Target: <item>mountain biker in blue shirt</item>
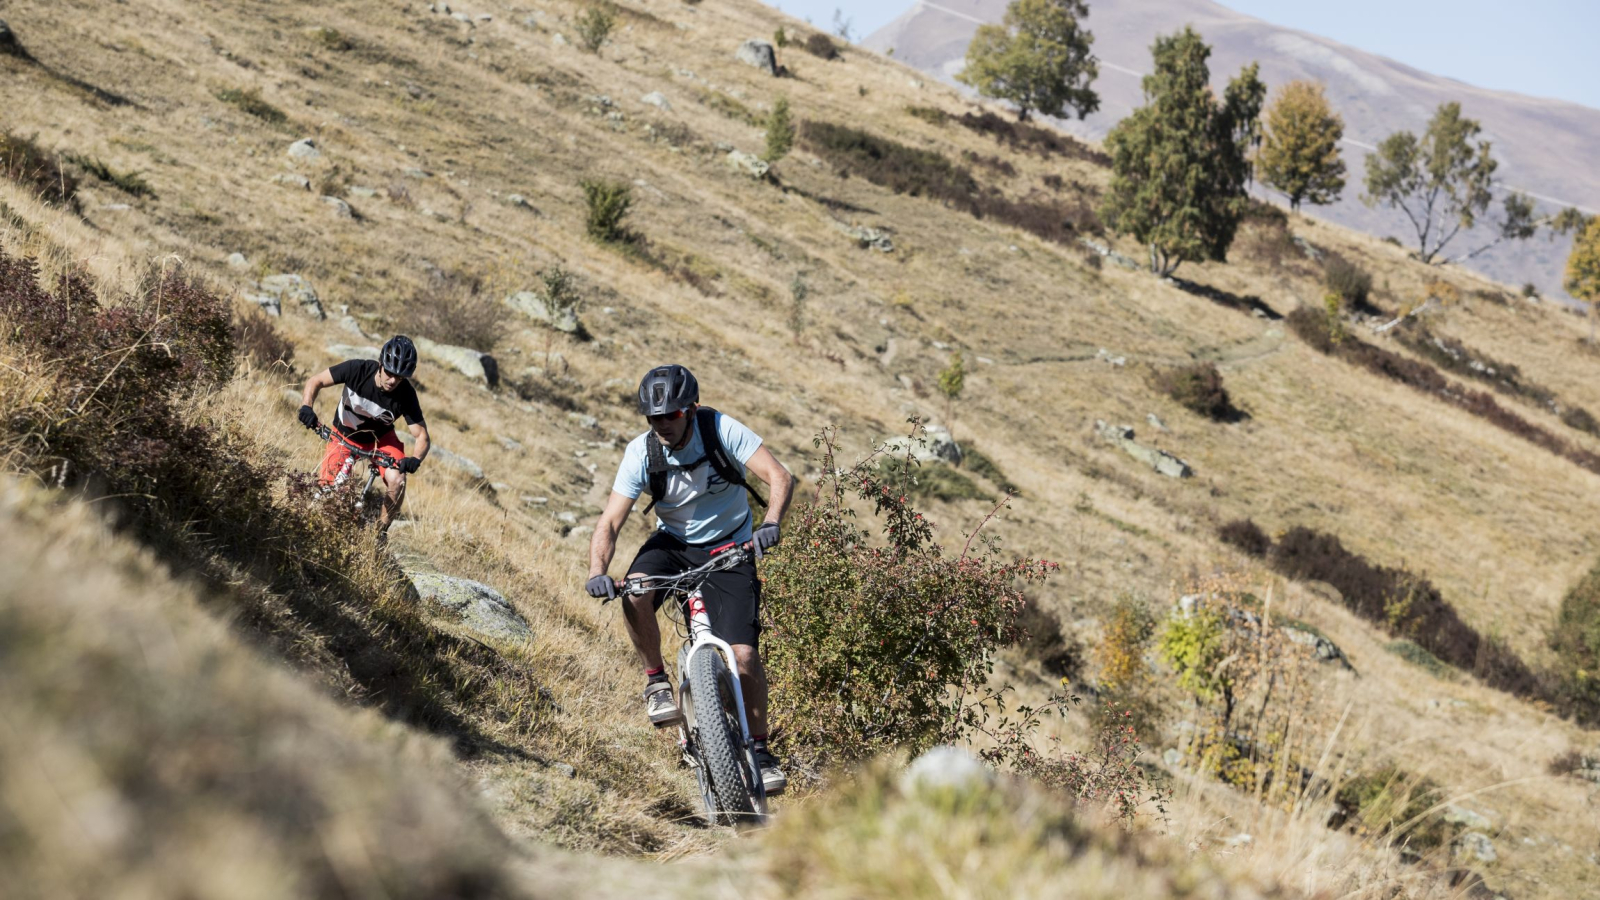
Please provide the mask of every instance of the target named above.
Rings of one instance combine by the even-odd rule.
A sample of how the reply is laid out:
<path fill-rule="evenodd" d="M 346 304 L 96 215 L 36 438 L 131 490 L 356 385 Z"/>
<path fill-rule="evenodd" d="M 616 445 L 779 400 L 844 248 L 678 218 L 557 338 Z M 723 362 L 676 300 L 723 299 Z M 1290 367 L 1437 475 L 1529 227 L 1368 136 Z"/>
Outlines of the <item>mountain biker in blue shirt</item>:
<path fill-rule="evenodd" d="M 748 471 L 769 485 L 771 494 L 763 523 L 755 524 L 746 487 L 721 478 L 709 458 L 697 424 L 698 382 L 686 368 L 673 364 L 650 370 L 639 385 L 639 408 L 651 427 L 627 446 L 611 494 L 591 539 L 588 593 L 596 598 L 616 598 L 615 584 L 606 573 L 616 549 L 616 537 L 640 494 L 649 486 L 650 440 L 658 443 L 668 466 L 664 491 L 653 499 L 657 530 L 643 543 L 628 571 L 628 577 L 673 575 L 709 561 L 711 549 L 733 542 L 754 542 L 757 557 L 780 541 L 779 525 L 792 497 L 793 477 L 752 431 L 732 417 L 710 410 L 721 446 L 741 472 Z M 767 681 L 758 651 L 760 588 L 753 560 L 709 576 L 703 592 L 714 634 L 731 645 L 736 658 L 754 750 L 768 794 L 779 793 L 787 779 L 767 745 Z M 628 634 L 646 670 L 645 698 L 648 717 L 658 727 L 677 723 L 680 714 L 663 663 L 656 613 L 664 598 L 660 591 L 623 600 Z"/>

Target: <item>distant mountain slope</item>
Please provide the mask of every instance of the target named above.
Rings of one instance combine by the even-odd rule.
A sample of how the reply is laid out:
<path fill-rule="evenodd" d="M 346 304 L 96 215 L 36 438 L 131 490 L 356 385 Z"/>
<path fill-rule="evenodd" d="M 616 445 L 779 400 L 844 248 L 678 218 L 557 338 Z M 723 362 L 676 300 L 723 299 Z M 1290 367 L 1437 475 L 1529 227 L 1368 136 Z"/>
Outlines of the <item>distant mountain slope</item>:
<path fill-rule="evenodd" d="M 1369 209 L 1358 200 L 1365 153 L 1386 135 L 1402 128 L 1420 131 L 1439 102 L 1459 99 L 1467 115 L 1480 121 L 1499 158 L 1502 183 L 1535 194 L 1545 206 L 1576 205 L 1600 213 L 1600 171 L 1592 148 L 1600 145 L 1600 111 L 1566 102 L 1488 90 L 1438 76 L 1317 36 L 1274 25 L 1224 8 L 1209 0 L 1093 0 L 1088 21 L 1102 66 L 1096 86 L 1102 97 L 1101 111 L 1084 120 L 1061 123 L 1076 134 L 1098 139 L 1141 102 L 1140 76 L 1149 70 L 1149 47 L 1155 36 L 1192 23 L 1214 49 L 1211 61 L 1214 81 L 1220 84 L 1250 61 L 1260 60 L 1263 78 L 1273 87 L 1298 78 L 1325 81 L 1329 98 L 1346 122 L 1345 156 L 1351 175 L 1340 204 L 1310 211 L 1335 222 L 1379 236 L 1392 235 L 1409 244 L 1410 224 L 1397 212 Z M 950 81 L 961 66 L 967 44 L 979 22 L 999 22 L 1008 0 L 941 0 L 918 3 L 862 43 Z M 1560 273 L 1571 242 L 1538 238 L 1518 246 L 1497 248 L 1472 262 L 1473 268 L 1508 284 L 1535 283 L 1547 294 L 1559 293 Z M 1452 255 L 1476 247 L 1472 233 L 1458 237 L 1448 248 Z"/>

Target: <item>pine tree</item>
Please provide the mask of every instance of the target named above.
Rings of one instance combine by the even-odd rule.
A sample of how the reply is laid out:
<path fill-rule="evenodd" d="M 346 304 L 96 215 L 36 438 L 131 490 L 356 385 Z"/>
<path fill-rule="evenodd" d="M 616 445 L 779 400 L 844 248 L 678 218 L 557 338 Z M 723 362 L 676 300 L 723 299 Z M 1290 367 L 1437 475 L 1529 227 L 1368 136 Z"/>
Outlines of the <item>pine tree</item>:
<path fill-rule="evenodd" d="M 767 118 L 766 129 L 766 143 L 763 159 L 770 164 L 776 163 L 788 153 L 793 146 L 796 130 L 792 120 L 789 104 L 786 98 L 779 96 Z"/>
<path fill-rule="evenodd" d="M 1090 87 L 1098 73 L 1098 63 L 1091 53 L 1093 35 L 1079 24 L 1089 14 L 1084 0 L 1014 0 L 1008 5 L 1001 25 L 980 25 L 967 50 L 965 69 L 955 77 L 974 88 L 982 95 L 1015 103 L 1019 120 L 1026 120 L 1032 111 L 1061 117 L 1070 106 L 1080 119 L 1099 108 L 1099 97 Z"/>
<path fill-rule="evenodd" d="M 1158 38 L 1152 49 L 1156 71 L 1143 80 L 1145 104 L 1117 125 L 1105 140 L 1113 165 L 1113 179 L 1101 211 L 1104 219 L 1118 232 L 1132 235 L 1149 248 L 1152 272 L 1168 276 L 1182 261 L 1223 260 L 1245 209 L 1249 171 L 1248 146 L 1265 92 L 1251 65 L 1231 81 L 1220 104 L 1209 86 L 1208 47 L 1191 27 L 1180 33 Z"/>
<path fill-rule="evenodd" d="M 1345 168 L 1338 145 L 1343 133 L 1343 119 L 1330 109 L 1320 82 L 1294 81 L 1283 87 L 1266 112 L 1266 134 L 1256 162 L 1263 183 L 1285 194 L 1294 210 L 1304 201 L 1324 206 L 1337 200 L 1345 184 Z"/>

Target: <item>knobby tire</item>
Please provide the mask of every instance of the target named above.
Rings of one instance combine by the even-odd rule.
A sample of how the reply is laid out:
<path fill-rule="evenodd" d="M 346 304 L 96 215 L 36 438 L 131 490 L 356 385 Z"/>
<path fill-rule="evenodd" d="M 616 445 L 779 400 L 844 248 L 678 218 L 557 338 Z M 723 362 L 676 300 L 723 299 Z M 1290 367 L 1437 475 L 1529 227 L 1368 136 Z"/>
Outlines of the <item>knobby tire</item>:
<path fill-rule="evenodd" d="M 740 764 L 740 742 L 734 731 L 737 726 L 731 676 L 722 655 L 715 647 L 704 646 L 691 657 L 689 671 L 697 746 L 723 819 L 728 825 L 754 820 L 755 810 Z"/>

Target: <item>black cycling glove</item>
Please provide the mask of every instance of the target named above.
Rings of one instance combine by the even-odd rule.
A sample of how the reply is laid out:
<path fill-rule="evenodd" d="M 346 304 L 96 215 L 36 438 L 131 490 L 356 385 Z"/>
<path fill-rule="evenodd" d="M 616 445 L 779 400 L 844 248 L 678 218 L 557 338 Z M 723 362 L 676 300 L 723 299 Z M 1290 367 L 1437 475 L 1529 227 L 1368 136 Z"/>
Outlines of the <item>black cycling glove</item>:
<path fill-rule="evenodd" d="M 421 461 L 417 458 L 408 456 L 401 459 L 398 464 L 398 468 L 402 473 L 409 474 L 416 472 L 420 466 Z"/>
<path fill-rule="evenodd" d="M 300 423 L 308 429 L 317 427 L 318 423 L 318 418 L 313 408 L 308 405 L 302 405 L 298 412 L 298 419 Z"/>
<path fill-rule="evenodd" d="M 765 551 L 777 545 L 780 541 L 780 529 L 777 523 L 764 523 L 753 531 L 753 541 L 755 548 L 756 560 L 760 560 Z"/>
<path fill-rule="evenodd" d="M 586 584 L 586 590 L 589 595 L 598 599 L 613 600 L 617 597 L 615 582 L 608 575 L 602 574 L 589 578 Z"/>

